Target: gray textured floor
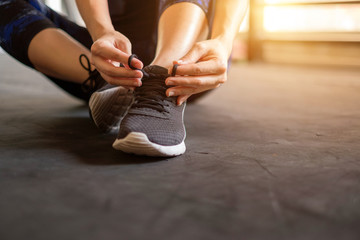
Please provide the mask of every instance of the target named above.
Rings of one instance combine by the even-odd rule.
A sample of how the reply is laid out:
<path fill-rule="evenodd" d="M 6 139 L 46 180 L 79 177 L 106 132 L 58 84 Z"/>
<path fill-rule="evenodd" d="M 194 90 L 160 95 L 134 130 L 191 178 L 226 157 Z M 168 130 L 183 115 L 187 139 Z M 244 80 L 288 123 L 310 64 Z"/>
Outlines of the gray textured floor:
<path fill-rule="evenodd" d="M 60 91 L 35 72 L 26 69 L 4 55 L 0 55 L 0 153 L 0 239 L 89 240 L 110 239 L 215 239 L 360 239 L 360 71 L 280 66 L 254 65 L 233 66 L 229 78 L 229 82 L 197 104 L 188 107 L 186 113 L 188 151 L 183 156 L 170 159 L 153 159 L 130 156 L 113 150 L 111 146 L 114 136 L 101 135 L 88 118 L 87 109 L 78 102 Z"/>

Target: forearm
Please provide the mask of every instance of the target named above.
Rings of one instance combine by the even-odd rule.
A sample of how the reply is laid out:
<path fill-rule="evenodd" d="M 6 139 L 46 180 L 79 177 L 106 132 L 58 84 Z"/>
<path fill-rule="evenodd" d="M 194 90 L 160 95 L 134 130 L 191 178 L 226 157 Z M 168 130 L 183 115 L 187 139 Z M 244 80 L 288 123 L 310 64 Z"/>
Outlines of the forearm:
<path fill-rule="evenodd" d="M 80 13 L 85 23 L 88 30 L 94 41 L 95 41 L 100 37 L 106 33 L 114 30 L 111 20 L 108 7 L 108 0 L 76 0 L 77 5 Z"/>
<path fill-rule="evenodd" d="M 248 0 L 222 0 L 217 2 L 216 0 L 214 21 L 212 29 L 211 39 L 219 39 L 225 46 L 227 51 L 228 57 L 231 53 L 233 41 L 239 29 L 240 25 L 244 18 L 248 5 Z"/>

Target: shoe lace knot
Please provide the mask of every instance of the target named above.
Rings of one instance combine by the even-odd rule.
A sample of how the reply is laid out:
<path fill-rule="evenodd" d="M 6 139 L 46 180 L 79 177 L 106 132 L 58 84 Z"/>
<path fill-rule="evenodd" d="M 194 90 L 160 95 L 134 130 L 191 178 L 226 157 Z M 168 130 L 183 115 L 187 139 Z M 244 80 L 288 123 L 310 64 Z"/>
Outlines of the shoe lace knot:
<path fill-rule="evenodd" d="M 135 89 L 134 93 L 135 95 L 135 101 L 132 107 L 135 108 L 149 108 L 157 111 L 163 113 L 169 113 L 168 108 L 171 104 L 176 102 L 176 97 L 167 97 L 165 92 L 169 87 L 165 83 L 165 79 L 170 76 L 167 72 L 167 70 L 159 66 L 154 65 L 143 68 L 145 69 L 140 69 L 136 68 L 131 65 L 131 61 L 134 57 L 138 57 L 134 54 L 129 57 L 128 61 L 128 65 L 131 69 L 136 70 L 142 71 L 143 75 L 142 86 Z M 172 76 L 174 76 L 176 71 L 177 65 L 174 65 L 173 72 Z"/>
<path fill-rule="evenodd" d="M 82 90 L 86 93 L 91 93 L 100 87 L 101 83 L 101 80 L 99 80 L 100 76 L 99 72 L 95 69 L 96 70 L 91 70 L 91 66 L 89 58 L 84 54 L 81 54 L 79 58 L 79 61 L 81 65 L 84 69 L 88 71 L 89 75 L 89 77 L 83 82 L 81 86 Z M 85 59 L 85 63 L 84 65 L 83 59 Z"/>

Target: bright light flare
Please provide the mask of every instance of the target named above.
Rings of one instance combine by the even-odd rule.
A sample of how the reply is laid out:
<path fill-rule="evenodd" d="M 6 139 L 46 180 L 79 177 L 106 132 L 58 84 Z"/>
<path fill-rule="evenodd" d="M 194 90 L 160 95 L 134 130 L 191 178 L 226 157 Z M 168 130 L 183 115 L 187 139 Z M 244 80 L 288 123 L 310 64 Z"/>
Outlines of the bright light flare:
<path fill-rule="evenodd" d="M 300 6 L 266 6 L 264 9 L 264 17 L 263 26 L 265 31 L 270 32 L 345 32 L 353 32 L 360 31 L 360 4 L 345 5 L 337 4 L 335 5 L 322 5 Z M 267 0 L 278 2 L 282 0 Z"/>

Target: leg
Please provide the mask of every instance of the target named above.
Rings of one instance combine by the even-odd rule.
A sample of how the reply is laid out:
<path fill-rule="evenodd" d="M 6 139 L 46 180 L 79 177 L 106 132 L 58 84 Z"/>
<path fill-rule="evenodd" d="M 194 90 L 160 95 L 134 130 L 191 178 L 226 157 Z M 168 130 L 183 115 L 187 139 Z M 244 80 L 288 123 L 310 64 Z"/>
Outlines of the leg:
<path fill-rule="evenodd" d="M 118 135 L 113 145 L 115 149 L 134 154 L 165 157 L 181 155 L 185 152 L 186 148 L 184 143 L 186 134 L 183 119 L 185 104 L 178 107 L 176 103 L 177 97 L 167 97 L 164 90 L 168 88 L 165 84 L 165 81 L 168 76 L 168 68 L 173 65 L 173 60 L 177 60 L 187 53 L 197 41 L 206 39 L 208 31 L 208 23 L 205 12 L 197 5 L 184 1 L 179 3 L 179 0 L 168 0 L 169 6 L 161 15 L 158 26 L 158 34 L 156 54 L 152 64 L 143 69 L 144 75 L 141 87 L 135 89 L 135 101 L 121 123 Z"/>
<path fill-rule="evenodd" d="M 60 87 L 79 98 L 86 99 L 87 97 L 81 90 L 81 84 L 88 76 L 88 72 L 80 66 L 78 58 L 81 53 L 89 54 L 89 48 L 91 44 L 91 39 L 86 29 L 80 27 L 64 18 L 53 11 L 39 1 L 31 1 L 31 4 L 26 1 L 20 0 L 14 0 L 1 3 L 0 12 L 0 41 L 2 48 L 15 58 L 29 67 L 34 68 L 42 72 Z"/>
<path fill-rule="evenodd" d="M 211 28 L 213 17 L 213 8 L 214 0 L 212 1 L 201 1 L 203 3 L 199 5 L 192 4 L 185 1 L 180 4 L 175 4 L 166 9 L 160 18 L 158 30 L 158 39 L 155 58 L 152 64 L 163 66 L 167 68 L 172 67 L 172 61 L 180 58 L 186 54 L 191 48 L 195 42 L 207 39 L 209 35 L 209 31 Z M 208 91 L 193 95 L 188 99 L 188 103 L 192 103 L 210 92 Z M 169 6 L 172 1 L 167 1 Z M 199 1 L 194 1 L 198 3 Z"/>
<path fill-rule="evenodd" d="M 186 54 L 197 41 L 204 40 L 208 35 L 209 28 L 205 13 L 200 7 L 194 4 L 186 2 L 182 2 L 170 6 L 164 11 L 160 18 L 158 26 L 158 36 L 156 54 L 152 64 L 159 65 L 168 68 L 172 66 L 172 62 L 180 58 Z"/>
<path fill-rule="evenodd" d="M 88 72 L 80 66 L 79 57 L 82 53 L 90 56 L 90 52 L 88 49 L 71 37 L 65 32 L 60 29 L 54 28 L 47 28 L 37 34 L 31 41 L 28 50 L 28 55 L 29 59 L 36 69 L 46 75 L 68 81 L 81 84 L 88 76 Z"/>

